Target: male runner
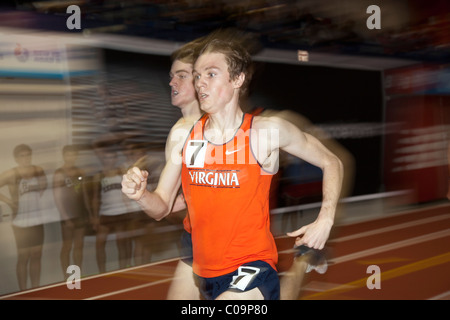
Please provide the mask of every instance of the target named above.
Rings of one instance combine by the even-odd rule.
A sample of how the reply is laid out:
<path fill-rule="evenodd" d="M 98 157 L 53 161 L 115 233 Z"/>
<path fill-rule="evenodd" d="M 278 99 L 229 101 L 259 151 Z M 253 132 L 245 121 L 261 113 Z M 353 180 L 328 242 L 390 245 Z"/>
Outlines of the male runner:
<path fill-rule="evenodd" d="M 179 121 L 178 126 L 188 122 L 191 125 L 201 117 L 201 111 L 194 86 L 192 73 L 194 61 L 194 54 L 197 42 L 193 41 L 183 46 L 174 52 L 171 56 L 172 64 L 170 72 L 171 102 L 173 106 L 179 107 L 183 116 Z M 194 281 L 194 275 L 192 271 L 192 258 L 190 236 L 187 232 L 191 230 L 185 217 L 185 230 L 183 231 L 182 242 L 183 257 L 178 263 L 174 274 L 174 278 L 169 289 L 167 298 L 170 300 L 196 300 L 200 299 L 200 292 Z M 173 211 L 185 209 L 185 204 L 182 197 L 178 197 L 173 207 Z"/>
<path fill-rule="evenodd" d="M 201 107 L 207 114 L 191 128 L 188 124 L 178 123 L 172 129 L 167 143 L 168 159 L 157 188 L 154 192 L 147 191 L 145 182 L 148 173 L 135 168 L 128 171 L 122 180 L 123 191 L 129 198 L 137 200 L 145 212 L 159 221 L 171 211 L 179 186 L 183 181 L 183 188 L 189 211 L 194 257 L 193 269 L 198 278 L 203 295 L 211 299 L 279 299 L 279 282 L 275 269 L 277 254 L 269 223 L 268 193 L 270 185 L 271 175 L 265 171 L 271 170 L 277 162 L 277 149 L 282 149 L 323 169 L 323 205 L 316 221 L 291 233 L 298 245 L 304 244 L 310 248 L 322 249 L 329 235 L 340 193 L 343 172 L 341 162 L 316 139 L 300 130 L 290 123 L 279 118 L 255 117 L 243 113 L 239 106 L 239 93 L 248 85 L 246 75 L 250 61 L 249 54 L 233 42 L 212 38 L 202 49 L 194 67 L 195 84 Z"/>

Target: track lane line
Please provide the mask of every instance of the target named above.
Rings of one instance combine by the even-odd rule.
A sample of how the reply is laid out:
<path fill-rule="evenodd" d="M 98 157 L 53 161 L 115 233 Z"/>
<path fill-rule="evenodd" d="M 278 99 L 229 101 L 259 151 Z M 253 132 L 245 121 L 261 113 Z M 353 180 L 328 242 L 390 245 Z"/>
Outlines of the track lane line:
<path fill-rule="evenodd" d="M 143 288 L 152 286 L 171 281 L 175 278 L 169 278 L 167 279 L 159 280 L 136 286 L 127 288 L 120 290 L 114 291 L 100 295 L 95 296 L 87 298 L 82 299 L 84 300 L 96 300 L 124 293 L 132 291 L 141 289 Z"/>
<path fill-rule="evenodd" d="M 337 243 L 352 240 L 358 239 L 364 237 L 380 234 L 382 233 L 394 231 L 407 228 L 434 222 L 448 219 L 450 218 L 450 214 L 445 214 L 437 216 L 421 219 L 394 225 L 369 231 L 358 233 L 352 235 L 340 237 L 335 239 L 330 239 L 329 242 L 332 243 Z"/>
<path fill-rule="evenodd" d="M 418 271 L 442 264 L 449 263 L 450 261 L 450 252 L 448 252 L 443 254 L 435 256 L 415 262 L 384 272 L 380 274 L 382 280 L 384 281 Z M 350 291 L 354 289 L 366 287 L 367 283 L 367 277 L 347 283 L 341 285 L 331 289 L 306 296 L 301 299 L 307 300 L 337 294 L 339 294 Z"/>
<path fill-rule="evenodd" d="M 450 236 L 450 229 L 445 229 L 445 230 L 411 238 L 376 247 L 356 252 L 339 257 L 333 258 L 329 260 L 330 266 L 337 264 L 354 260 L 364 257 L 404 247 L 409 246 L 420 243 L 437 239 Z M 281 254 L 293 253 L 297 251 L 295 248 L 285 250 L 278 252 Z"/>
<path fill-rule="evenodd" d="M 142 269 L 158 265 L 163 265 L 166 263 L 170 263 L 181 259 L 178 256 L 177 258 L 173 258 L 161 261 L 153 262 L 146 264 L 132 267 L 124 269 L 116 270 L 83 277 L 79 280 L 78 280 L 81 284 L 86 281 L 93 280 L 99 278 L 104 278 L 110 276 L 128 272 L 133 270 Z M 52 284 L 41 287 L 26 290 L 0 296 L 0 300 L 28 294 L 40 291 L 51 290 L 49 289 L 65 286 L 67 286 L 67 282 L 60 282 L 58 283 Z"/>
<path fill-rule="evenodd" d="M 333 258 L 329 260 L 331 266 L 337 264 L 359 259 L 359 258 L 368 256 L 405 247 L 420 243 L 450 236 L 450 229 L 446 229 L 441 231 L 436 232 L 399 241 L 392 243 L 361 251 L 350 254 L 344 256 Z"/>
<path fill-rule="evenodd" d="M 427 300 L 450 300 L 450 290 L 446 292 L 445 292 L 430 298 Z"/>

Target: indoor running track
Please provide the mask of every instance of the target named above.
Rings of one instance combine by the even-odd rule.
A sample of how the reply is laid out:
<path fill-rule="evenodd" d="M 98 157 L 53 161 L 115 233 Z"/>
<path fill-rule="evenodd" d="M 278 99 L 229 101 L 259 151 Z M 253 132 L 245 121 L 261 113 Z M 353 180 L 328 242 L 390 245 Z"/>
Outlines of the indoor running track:
<path fill-rule="evenodd" d="M 331 299 L 360 300 L 391 299 L 450 300 L 450 203 L 445 203 L 393 214 L 385 214 L 378 218 L 367 221 L 341 225 L 336 228 L 329 241 L 330 265 L 326 274 L 320 275 L 314 272 L 308 274 L 299 299 L 310 299 L 314 300 Z M 59 299 L 116 300 L 164 300 L 166 296 L 178 259 L 173 259 L 99 275 L 86 277 L 81 280 L 81 289 L 68 290 L 65 282 L 18 293 L 3 295 L 0 299 Z M 277 243 L 280 254 L 278 267 L 281 277 L 292 262 L 292 253 L 293 239 L 286 237 L 278 237 Z M 367 270 L 370 265 L 378 266 L 380 271 L 380 288 L 369 289 L 367 283 L 377 276 Z"/>

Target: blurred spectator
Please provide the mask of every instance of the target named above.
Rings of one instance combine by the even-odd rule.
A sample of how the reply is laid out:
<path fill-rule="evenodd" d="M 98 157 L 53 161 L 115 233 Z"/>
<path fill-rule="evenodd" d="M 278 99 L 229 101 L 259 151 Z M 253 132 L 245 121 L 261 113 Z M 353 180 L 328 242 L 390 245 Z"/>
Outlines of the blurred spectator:
<path fill-rule="evenodd" d="M 81 268 L 82 264 L 84 238 L 88 216 L 83 189 L 83 182 L 84 174 L 82 170 L 76 166 L 76 162 L 78 155 L 78 151 L 76 147 L 72 145 L 67 145 L 63 147 L 62 153 L 64 164 L 55 171 L 53 179 L 53 193 L 56 206 L 60 214 L 61 222 L 62 242 L 62 246 L 60 254 L 60 261 L 63 273 L 65 275 L 68 267 L 71 263 L 70 254 L 72 250 L 73 263 Z"/>
<path fill-rule="evenodd" d="M 130 211 L 129 202 L 124 196 L 121 191 L 121 183 L 123 171 L 118 162 L 118 151 L 115 147 L 108 146 L 96 149 L 97 155 L 103 166 L 102 171 L 94 175 L 92 183 L 92 221 L 93 227 L 96 232 L 96 251 L 97 263 L 100 273 L 106 272 L 106 245 L 108 234 L 115 234 L 119 260 L 119 268 L 125 268 L 131 264 L 131 244 L 127 236 L 127 227 L 130 222 Z"/>
<path fill-rule="evenodd" d="M 8 170 L 0 174 L 0 188 L 7 185 L 9 189 L 10 197 L 0 194 L 0 200 L 4 202 L 10 206 L 13 212 L 12 226 L 16 242 L 18 253 L 18 258 L 16 270 L 20 291 L 27 289 L 28 268 L 31 282 L 31 287 L 38 287 L 40 283 L 42 249 L 44 238 L 44 221 L 40 206 L 40 200 L 43 193 L 47 186 L 47 178 L 42 168 L 32 164 L 32 148 L 24 143 L 16 146 L 13 152 L 14 158 L 18 166 Z"/>
<path fill-rule="evenodd" d="M 129 240 L 132 246 L 134 262 L 137 265 L 141 265 L 150 262 L 155 240 L 154 230 L 156 222 L 143 212 L 139 205 L 136 201 L 132 201 L 128 199 L 125 200 L 129 202 L 130 214 L 130 222 L 127 228 L 128 232 L 130 235 Z M 124 169 L 124 173 L 131 167 L 136 166 L 149 172 L 148 184 L 150 190 L 157 180 L 157 178 L 155 181 L 156 173 L 160 170 L 156 161 L 152 161 L 151 157 L 147 155 L 146 150 L 142 144 L 130 142 L 123 143 L 123 152 L 126 158 Z"/>

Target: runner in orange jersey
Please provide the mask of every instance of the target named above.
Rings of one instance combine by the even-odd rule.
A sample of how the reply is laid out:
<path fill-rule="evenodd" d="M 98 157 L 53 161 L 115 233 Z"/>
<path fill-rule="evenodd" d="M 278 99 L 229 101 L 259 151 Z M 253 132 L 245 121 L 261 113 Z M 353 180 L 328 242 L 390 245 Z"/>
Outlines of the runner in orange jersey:
<path fill-rule="evenodd" d="M 207 113 L 194 127 L 186 123 L 177 123 L 171 130 L 167 144 L 167 162 L 156 190 L 152 193 L 146 190 L 146 178 L 148 173 L 135 168 L 129 170 L 122 180 L 122 190 L 128 197 L 137 201 L 148 215 L 158 220 L 170 213 L 179 188 L 182 183 L 190 216 L 194 259 L 193 270 L 197 277 L 203 295 L 210 299 L 279 299 L 279 280 L 274 266 L 277 260 L 273 239 L 270 233 L 268 200 L 271 174 L 275 173 L 279 148 L 315 165 L 323 170 L 323 203 L 317 219 L 312 223 L 288 234 L 296 238 L 296 244 L 322 250 L 329 236 L 341 190 L 343 172 L 340 160 L 313 137 L 305 133 L 289 122 L 276 117 L 253 117 L 243 113 L 239 105 L 239 94 L 246 89 L 249 80 L 246 76 L 251 60 L 249 54 L 231 38 L 225 39 L 211 36 L 205 43 L 194 66 L 194 80 L 201 109 Z M 238 196 L 239 190 L 246 194 Z M 240 154 L 239 146 L 244 148 Z M 209 169 L 214 171 L 211 176 Z"/>

